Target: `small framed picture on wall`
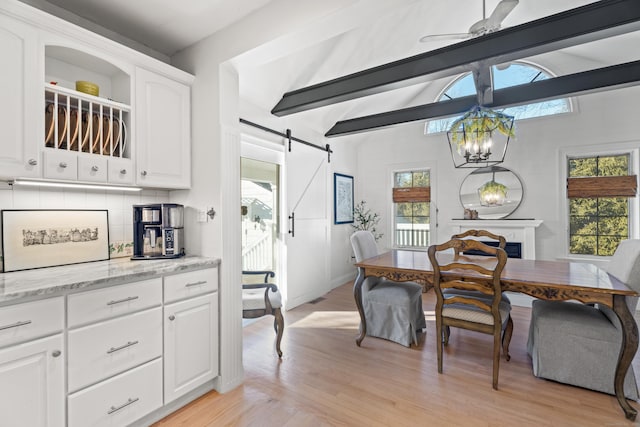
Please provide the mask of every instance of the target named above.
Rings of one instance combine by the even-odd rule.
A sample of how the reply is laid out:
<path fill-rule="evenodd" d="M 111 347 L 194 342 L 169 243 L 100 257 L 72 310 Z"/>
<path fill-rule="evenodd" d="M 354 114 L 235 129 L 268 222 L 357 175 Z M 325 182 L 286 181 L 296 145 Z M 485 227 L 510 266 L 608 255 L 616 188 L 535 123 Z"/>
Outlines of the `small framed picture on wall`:
<path fill-rule="evenodd" d="M 339 224 L 354 223 L 354 190 L 353 177 L 351 176 L 338 173 L 334 173 L 334 223 Z"/>

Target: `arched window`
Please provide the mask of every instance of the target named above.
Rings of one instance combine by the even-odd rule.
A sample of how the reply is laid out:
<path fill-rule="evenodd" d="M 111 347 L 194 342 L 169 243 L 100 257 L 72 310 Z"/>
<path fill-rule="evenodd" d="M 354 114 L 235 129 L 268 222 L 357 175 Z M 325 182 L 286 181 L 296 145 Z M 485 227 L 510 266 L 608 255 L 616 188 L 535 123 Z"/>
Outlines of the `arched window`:
<path fill-rule="evenodd" d="M 507 68 L 492 66 L 493 89 L 497 90 L 509 87 L 552 78 L 553 76 L 546 71 L 527 63 L 512 62 Z M 510 107 L 498 110 L 506 114 L 514 116 L 516 120 L 571 112 L 571 104 L 568 98 L 563 98 Z M 456 80 L 443 92 L 437 101 L 442 101 L 477 94 L 471 73 L 467 73 Z M 450 125 L 459 117 L 449 117 L 449 118 L 430 120 L 427 124 L 425 130 L 426 134 L 449 131 Z"/>

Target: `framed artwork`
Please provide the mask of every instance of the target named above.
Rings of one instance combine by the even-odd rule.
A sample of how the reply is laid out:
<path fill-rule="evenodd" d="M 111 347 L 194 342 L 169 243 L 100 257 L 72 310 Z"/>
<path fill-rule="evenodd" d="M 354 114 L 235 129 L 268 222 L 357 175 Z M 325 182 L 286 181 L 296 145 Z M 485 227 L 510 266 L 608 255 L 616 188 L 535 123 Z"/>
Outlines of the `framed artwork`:
<path fill-rule="evenodd" d="M 344 174 L 334 173 L 334 223 L 337 224 L 354 223 L 354 192 L 353 177 Z"/>
<path fill-rule="evenodd" d="M 2 252 L 5 272 L 104 260 L 109 259 L 108 210 L 2 210 Z"/>

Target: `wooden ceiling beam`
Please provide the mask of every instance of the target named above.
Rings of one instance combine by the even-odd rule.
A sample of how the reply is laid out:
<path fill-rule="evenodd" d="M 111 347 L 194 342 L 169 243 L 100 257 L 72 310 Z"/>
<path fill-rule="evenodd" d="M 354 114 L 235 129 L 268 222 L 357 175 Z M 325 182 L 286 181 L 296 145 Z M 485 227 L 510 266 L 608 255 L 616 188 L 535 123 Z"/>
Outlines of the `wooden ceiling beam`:
<path fill-rule="evenodd" d="M 271 112 L 278 117 L 325 106 L 430 80 L 459 74 L 473 70 L 473 64 L 481 62 L 491 65 L 515 60 L 630 32 L 640 30 L 640 0 L 603 0 L 587 5 L 438 49 L 289 92 L 285 93 Z"/>
<path fill-rule="evenodd" d="M 493 91 L 492 102 L 484 106 L 494 108 L 499 108 L 597 92 L 633 86 L 640 84 L 640 60 L 601 68 L 510 87 Z M 419 120 L 425 120 L 461 114 L 477 104 L 477 95 L 472 95 L 418 106 L 340 121 L 335 124 L 324 136 L 329 137 L 334 137 L 380 129 L 391 126 Z"/>

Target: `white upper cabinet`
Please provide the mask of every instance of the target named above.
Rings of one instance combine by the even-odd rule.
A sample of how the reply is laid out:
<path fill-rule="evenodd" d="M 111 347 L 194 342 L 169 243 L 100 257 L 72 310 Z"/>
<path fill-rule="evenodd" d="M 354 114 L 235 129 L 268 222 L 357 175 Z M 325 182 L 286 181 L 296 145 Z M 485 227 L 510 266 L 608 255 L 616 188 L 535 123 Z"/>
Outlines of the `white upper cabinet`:
<path fill-rule="evenodd" d="M 40 164 L 38 154 L 38 147 L 34 143 L 37 133 L 34 123 L 41 123 L 37 113 L 40 109 L 38 102 L 38 85 L 34 84 L 37 80 L 37 29 L 4 16 L 0 14 L 0 52 L 2 52 L 2 77 L 0 81 L 0 93 L 2 93 L 2 102 L 0 102 L 0 115 L 2 126 L 2 136 L 0 140 L 0 177 L 9 178 L 18 176 L 29 177 L 37 177 L 40 173 Z"/>
<path fill-rule="evenodd" d="M 63 38 L 50 35 L 44 38 L 45 64 L 44 99 L 44 134 L 40 140 L 43 153 L 43 177 L 49 179 L 75 180 L 88 182 L 122 184 L 134 184 L 132 151 L 133 142 L 131 133 L 132 113 L 130 105 L 133 67 L 126 64 L 115 65 L 112 61 L 100 57 L 88 47 L 71 44 Z M 89 81 L 96 84 L 99 92 L 95 95 L 77 91 L 75 81 Z M 118 172 L 109 174 L 109 170 Z"/>
<path fill-rule="evenodd" d="M 139 67 L 136 71 L 136 143 L 138 172 L 136 182 L 141 186 L 172 188 L 189 188 L 191 184 L 190 165 L 190 87 Z"/>
<path fill-rule="evenodd" d="M 0 50 L 3 60 L 3 70 L 0 85 L 3 101 L 0 105 L 3 135 L 0 141 L 0 180 L 23 177 L 173 189 L 190 187 L 190 86 L 194 77 L 169 65 L 17 1 L 0 2 Z M 76 90 L 76 81 L 86 81 L 98 85 L 99 93 L 90 93 Z"/>

